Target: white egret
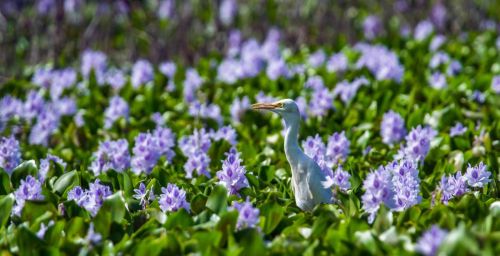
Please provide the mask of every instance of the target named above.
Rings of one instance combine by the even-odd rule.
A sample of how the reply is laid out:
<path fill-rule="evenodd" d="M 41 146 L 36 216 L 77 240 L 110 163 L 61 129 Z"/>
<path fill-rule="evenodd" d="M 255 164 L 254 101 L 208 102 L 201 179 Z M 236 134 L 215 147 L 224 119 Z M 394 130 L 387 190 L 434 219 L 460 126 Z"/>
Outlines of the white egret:
<path fill-rule="evenodd" d="M 326 177 L 322 172 L 320 166 L 312 159 L 303 152 L 299 146 L 298 139 L 298 134 L 300 122 L 300 113 L 297 105 L 292 99 L 284 99 L 273 103 L 257 103 L 252 105 L 252 109 L 264 110 L 268 110 L 278 114 L 282 117 L 285 123 L 285 131 L 284 146 L 286 157 L 290 165 L 292 173 L 292 189 L 294 193 L 297 206 L 301 209 L 308 211 L 313 209 L 317 204 L 324 203 L 332 203 L 332 191 L 326 185 Z"/>

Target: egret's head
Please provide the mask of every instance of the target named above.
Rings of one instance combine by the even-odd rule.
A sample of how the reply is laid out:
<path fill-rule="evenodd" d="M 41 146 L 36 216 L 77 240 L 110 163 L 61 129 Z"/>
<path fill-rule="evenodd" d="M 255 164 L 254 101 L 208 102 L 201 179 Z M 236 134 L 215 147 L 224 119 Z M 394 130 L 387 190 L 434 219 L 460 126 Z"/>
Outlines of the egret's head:
<path fill-rule="evenodd" d="M 300 118 L 300 114 L 299 109 L 297 105 L 293 100 L 289 99 L 282 99 L 284 100 L 280 100 L 273 103 L 257 103 L 252 105 L 252 109 L 261 110 L 268 110 L 278 114 L 286 120 L 286 119 L 295 118 Z"/>

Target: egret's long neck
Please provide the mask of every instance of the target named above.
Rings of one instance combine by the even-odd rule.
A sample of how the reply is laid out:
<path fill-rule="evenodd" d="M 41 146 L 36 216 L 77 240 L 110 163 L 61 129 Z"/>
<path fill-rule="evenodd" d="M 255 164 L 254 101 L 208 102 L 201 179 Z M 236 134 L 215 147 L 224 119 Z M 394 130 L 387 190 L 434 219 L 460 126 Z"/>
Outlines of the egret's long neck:
<path fill-rule="evenodd" d="M 285 149 L 285 153 L 288 160 L 291 165 L 293 165 L 298 161 L 299 157 L 303 153 L 299 146 L 298 141 L 298 134 L 300 122 L 300 118 L 295 118 L 284 118 L 285 124 L 285 145 L 284 143 Z"/>

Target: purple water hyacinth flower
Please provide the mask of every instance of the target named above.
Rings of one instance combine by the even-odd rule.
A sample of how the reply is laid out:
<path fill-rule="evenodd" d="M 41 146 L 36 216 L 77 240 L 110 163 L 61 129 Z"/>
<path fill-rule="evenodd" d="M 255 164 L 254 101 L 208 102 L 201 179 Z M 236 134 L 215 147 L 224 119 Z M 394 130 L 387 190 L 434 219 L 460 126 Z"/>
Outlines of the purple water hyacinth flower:
<path fill-rule="evenodd" d="M 260 57 L 268 62 L 268 63 L 282 58 L 280 53 L 280 49 L 279 45 L 280 37 L 281 36 L 279 30 L 275 28 L 271 28 L 268 32 L 266 39 L 263 43 L 260 48 Z"/>
<path fill-rule="evenodd" d="M 223 120 L 222 119 L 221 110 L 219 106 L 213 103 L 202 103 L 196 100 L 195 100 L 190 104 L 189 109 L 189 114 L 194 117 L 203 118 L 208 118 L 213 119 L 219 123 L 220 124 L 222 124 Z"/>
<path fill-rule="evenodd" d="M 32 77 L 31 82 L 36 85 L 47 89 L 50 88 L 52 81 L 52 71 L 48 68 L 42 67 L 36 69 Z"/>
<path fill-rule="evenodd" d="M 173 79 L 175 75 L 177 68 L 175 63 L 171 61 L 165 61 L 167 62 L 162 62 L 159 66 L 159 71 L 164 75 L 170 79 Z"/>
<path fill-rule="evenodd" d="M 482 161 L 479 164 L 473 167 L 469 164 L 466 172 L 465 177 L 467 180 L 468 185 L 471 187 L 477 188 L 481 188 L 483 187 L 491 181 L 490 177 L 492 173 L 486 170 L 486 165 L 484 165 Z"/>
<path fill-rule="evenodd" d="M 341 133 L 336 132 L 328 138 L 328 142 L 326 148 L 326 158 L 327 166 L 331 168 L 339 163 L 344 161 L 347 157 L 350 151 L 349 146 L 350 148 L 350 142 L 345 135 L 345 131 L 339 132 Z"/>
<path fill-rule="evenodd" d="M 102 239 L 102 235 L 96 232 L 94 228 L 94 224 L 91 222 L 88 229 L 86 237 L 84 239 L 85 243 L 95 245 L 100 243 Z"/>
<path fill-rule="evenodd" d="M 184 88 L 183 92 L 184 100 L 189 103 L 193 102 L 194 101 L 196 97 L 195 97 L 197 89 L 200 88 L 203 83 L 203 80 L 196 70 L 192 68 L 189 68 L 186 72 L 186 77 L 183 83 Z"/>
<path fill-rule="evenodd" d="M 161 127 L 165 125 L 165 121 L 161 113 L 157 112 L 156 112 L 151 115 L 151 120 L 155 123 L 156 127 Z"/>
<path fill-rule="evenodd" d="M 24 103 L 22 112 L 21 113 L 23 118 L 27 120 L 28 122 L 32 120 L 33 118 L 37 117 L 44 111 L 46 103 L 43 97 L 42 91 L 38 91 L 32 90 L 28 92 L 26 99 Z"/>
<path fill-rule="evenodd" d="M 242 39 L 242 36 L 240 31 L 236 29 L 234 29 L 230 31 L 228 38 L 228 45 L 227 56 L 230 58 L 232 58 L 238 55 L 240 51 L 240 47 Z"/>
<path fill-rule="evenodd" d="M 67 196 L 67 200 L 73 200 L 77 202 L 82 199 L 85 195 L 85 191 L 79 186 L 75 186 L 69 191 Z"/>
<path fill-rule="evenodd" d="M 0 99 L 0 109 L 2 109 L 2 111 L 0 111 L 0 132 L 2 132 L 6 127 L 8 122 L 13 118 L 17 116 L 23 116 L 23 102 L 20 100 L 16 98 L 9 95 L 7 95 Z"/>
<path fill-rule="evenodd" d="M 183 136 L 179 141 L 179 146 L 182 152 L 188 159 L 184 166 L 186 173 L 186 178 L 192 178 L 192 173 L 196 170 L 198 175 L 204 175 L 210 178 L 210 175 L 208 167 L 210 162 L 210 158 L 207 154 L 211 144 L 211 134 L 206 132 L 204 128 L 200 130 L 195 130 L 192 135 L 188 136 Z"/>
<path fill-rule="evenodd" d="M 58 164 L 63 168 L 63 172 L 64 171 L 67 165 L 66 162 L 57 156 L 49 154 L 47 154 L 46 158 L 40 160 L 39 173 L 39 178 L 42 184 L 47 177 L 47 174 L 50 168 L 50 161 L 51 161 L 56 164 Z"/>
<path fill-rule="evenodd" d="M 447 80 L 445 75 L 439 72 L 434 72 L 429 78 L 429 82 L 430 86 L 436 89 L 442 89 L 446 87 L 447 87 Z"/>
<path fill-rule="evenodd" d="M 152 186 L 150 190 L 147 190 L 145 184 L 141 182 L 138 188 L 133 190 L 135 194 L 133 196 L 134 198 L 140 201 L 140 205 L 145 209 L 145 208 L 150 201 L 154 200 L 155 197 Z"/>
<path fill-rule="evenodd" d="M 105 116 L 104 128 L 108 129 L 112 127 L 113 123 L 120 118 L 124 118 L 124 119 L 128 120 L 129 114 L 129 107 L 127 103 L 124 99 L 119 96 L 114 96 L 110 99 L 110 103 L 104 114 Z"/>
<path fill-rule="evenodd" d="M 105 80 L 115 91 L 119 91 L 126 83 L 126 78 L 123 71 L 120 70 L 115 68 L 113 68 L 108 70 L 105 74 Z"/>
<path fill-rule="evenodd" d="M 95 176 L 108 171 L 109 170 L 114 170 L 118 172 L 122 172 L 126 169 L 130 167 L 130 156 L 128 148 L 128 141 L 124 139 L 120 139 L 115 141 L 109 141 L 101 142 L 97 151 L 93 155 L 94 160 L 93 160 L 89 169 L 93 171 Z"/>
<path fill-rule="evenodd" d="M 359 88 L 363 85 L 368 85 L 368 81 L 365 77 L 361 77 L 354 80 L 350 83 L 346 80 L 342 80 L 344 81 L 338 83 L 334 89 L 333 92 L 334 97 L 338 96 L 339 94 L 341 100 L 345 103 L 347 103 L 351 101 L 355 96 Z"/>
<path fill-rule="evenodd" d="M 207 132 L 204 128 L 199 130 L 194 130 L 192 135 L 186 136 L 181 137 L 179 141 L 179 146 L 181 150 L 185 156 L 189 156 L 190 154 L 195 152 L 198 148 L 204 152 L 208 152 L 209 149 L 211 145 L 211 134 Z"/>
<path fill-rule="evenodd" d="M 21 161 L 21 152 L 19 143 L 13 136 L 8 137 L 0 137 L 0 167 L 4 169 L 9 175 L 12 173 L 13 169 L 19 165 Z"/>
<path fill-rule="evenodd" d="M 222 23 L 226 26 L 228 26 L 232 24 L 235 15 L 237 14 L 238 8 L 237 2 L 234 0 L 223 0 L 221 4 L 220 3 L 219 14 L 219 18 Z"/>
<path fill-rule="evenodd" d="M 320 76 L 314 75 L 316 76 L 312 76 L 307 79 L 304 85 L 306 88 L 310 88 L 314 90 L 322 89 L 325 88 L 323 78 Z"/>
<path fill-rule="evenodd" d="M 225 140 L 226 141 L 232 145 L 236 145 L 237 141 L 237 134 L 235 129 L 234 131 L 234 128 L 228 125 L 229 126 L 224 126 L 220 128 L 216 131 L 211 131 L 211 138 L 215 141 Z"/>
<path fill-rule="evenodd" d="M 50 108 L 60 116 L 70 116 L 75 114 L 77 110 L 76 102 L 74 98 L 66 97 L 65 97 L 52 101 L 48 106 Z"/>
<path fill-rule="evenodd" d="M 36 234 L 38 238 L 43 240 L 46 232 L 48 229 L 49 228 L 54 225 L 54 221 L 52 220 L 50 220 L 47 224 L 47 226 L 45 223 L 41 223 L 40 227 Z"/>
<path fill-rule="evenodd" d="M 404 72 L 404 67 L 400 64 L 396 54 L 384 46 L 376 45 L 371 45 L 363 43 L 360 43 L 355 46 L 355 48 L 362 53 L 360 57 L 355 64 L 358 69 L 365 67 L 375 76 L 377 80 L 393 80 L 399 83 L 402 79 Z"/>
<path fill-rule="evenodd" d="M 45 198 L 42 194 L 42 183 L 30 175 L 29 175 L 23 180 L 21 180 L 21 183 L 17 190 L 14 193 L 15 200 L 15 204 L 12 209 L 12 215 L 20 216 L 26 200 L 42 200 Z"/>
<path fill-rule="evenodd" d="M 462 69 L 462 65 L 459 61 L 455 60 L 452 60 L 449 64 L 446 70 L 446 74 L 450 76 L 453 76 L 458 74 Z"/>
<path fill-rule="evenodd" d="M 366 178 L 363 183 L 363 187 L 365 191 L 362 197 L 363 208 L 365 212 L 369 213 L 368 222 L 373 223 L 377 212 L 381 205 L 385 204 L 390 207 L 393 205 L 393 196 L 394 194 L 392 186 L 392 180 L 391 173 L 382 166 L 376 170 L 371 172 Z"/>
<path fill-rule="evenodd" d="M 67 200 L 73 200 L 80 206 L 84 208 L 93 216 L 97 214 L 105 199 L 112 194 L 110 187 L 105 185 L 101 184 L 99 179 L 96 179 L 94 182 L 89 184 L 89 190 L 83 190 L 80 186 L 76 186 L 68 192 Z"/>
<path fill-rule="evenodd" d="M 75 70 L 71 68 L 66 68 L 59 70 L 55 70 L 51 72 L 52 76 L 52 79 L 50 89 L 50 95 L 52 100 L 55 100 L 59 98 L 63 93 L 63 91 L 67 88 L 69 88 L 75 84 L 77 79 L 77 75 Z"/>
<path fill-rule="evenodd" d="M 449 63 L 451 59 L 447 53 L 440 51 L 438 52 L 436 52 L 432 57 L 429 63 L 429 67 L 433 69 L 437 68 L 441 65 L 443 65 Z"/>
<path fill-rule="evenodd" d="M 163 156 L 170 162 L 175 155 L 173 148 L 175 144 L 175 136 L 169 128 L 158 127 L 151 133 L 140 133 L 135 139 L 135 144 L 133 150 L 133 156 L 131 162 L 132 169 L 134 173 L 139 174 L 143 172 L 149 174 L 157 163 L 159 159 Z"/>
<path fill-rule="evenodd" d="M 348 66 L 348 60 L 344 53 L 340 52 L 339 53 L 332 55 L 328 61 L 327 62 L 326 67 L 327 71 L 332 73 L 335 72 L 341 72 L 347 70 Z"/>
<path fill-rule="evenodd" d="M 302 96 L 300 96 L 296 98 L 295 101 L 299 110 L 300 115 L 302 118 L 303 119 L 307 119 L 308 115 L 307 111 L 308 105 L 306 98 Z"/>
<path fill-rule="evenodd" d="M 464 127 L 462 123 L 458 122 L 450 129 L 450 137 L 453 137 L 462 135 L 467 131 L 467 127 Z"/>
<path fill-rule="evenodd" d="M 321 138 L 317 133 L 314 137 L 310 136 L 307 137 L 302 143 L 302 147 L 304 151 L 305 154 L 313 159 L 317 163 L 324 160 L 326 152 L 326 146 L 323 142 Z"/>
<path fill-rule="evenodd" d="M 427 155 L 430 149 L 430 143 L 433 138 L 437 135 L 436 131 L 430 127 L 423 127 L 419 125 L 411 130 L 409 134 L 405 137 L 406 141 L 406 145 L 402 148 L 398 154 L 397 158 L 406 158 L 415 161 L 423 161 Z"/>
<path fill-rule="evenodd" d="M 327 176 L 327 180 L 325 186 L 328 187 L 335 186 L 339 188 L 340 190 L 345 192 L 351 188 L 351 184 L 349 180 L 351 176 L 348 172 L 344 171 L 341 165 L 340 164 L 334 172 L 333 172 L 331 177 Z"/>
<path fill-rule="evenodd" d="M 173 0 L 161 0 L 161 2 L 160 2 L 157 10 L 157 14 L 160 19 L 170 19 L 173 17 L 174 13 L 175 5 L 175 1 Z"/>
<path fill-rule="evenodd" d="M 420 191 L 420 180 L 418 176 L 418 170 L 416 164 L 408 160 L 405 160 L 398 163 L 400 164 L 393 164 L 392 173 L 392 180 L 394 192 L 394 202 L 395 204 L 392 210 L 397 211 L 402 211 L 407 209 L 414 205 L 418 204 L 421 200 Z"/>
<path fill-rule="evenodd" d="M 218 67 L 217 72 L 217 80 L 218 80 L 231 85 L 237 82 L 240 78 L 244 76 L 244 72 L 242 66 L 241 68 L 240 62 L 234 59 L 224 59 L 220 64 Z"/>
<path fill-rule="evenodd" d="M 438 2 L 432 7 L 430 17 L 435 26 L 439 28 L 444 28 L 447 17 L 447 11 L 446 7 L 441 3 L 443 2 Z"/>
<path fill-rule="evenodd" d="M 164 212 L 174 212 L 179 210 L 182 208 L 189 212 L 190 210 L 190 205 L 186 199 L 186 191 L 180 188 L 174 184 L 169 183 L 166 188 L 164 187 L 161 188 L 162 193 L 158 201 L 161 209 Z"/>
<path fill-rule="evenodd" d="M 153 80 L 154 74 L 154 72 L 153 67 L 149 61 L 143 59 L 139 59 L 141 60 L 136 61 L 133 66 L 132 69 L 131 82 L 134 88 L 138 88 L 141 85 Z"/>
<path fill-rule="evenodd" d="M 84 3 L 84 0 L 65 0 L 64 3 L 64 9 L 66 13 L 71 14 L 69 15 L 76 13 L 79 9 L 80 11 Z"/>
<path fill-rule="evenodd" d="M 405 122 L 403 118 L 397 113 L 391 110 L 384 114 L 381 124 L 380 130 L 383 142 L 388 145 L 392 145 L 398 142 L 403 139 L 406 134 Z"/>
<path fill-rule="evenodd" d="M 88 78 L 93 69 L 98 84 L 102 84 L 104 81 L 104 77 L 105 71 L 107 67 L 107 56 L 103 52 L 90 50 L 85 50 L 82 55 L 81 72 L 84 77 Z"/>
<path fill-rule="evenodd" d="M 264 66 L 264 60 L 262 57 L 261 50 L 258 42 L 254 39 L 251 39 L 244 42 L 241 48 L 240 54 L 241 58 L 242 66 L 245 77 L 255 77 L 261 71 Z"/>
<path fill-rule="evenodd" d="M 211 160 L 207 153 L 199 149 L 197 149 L 190 155 L 189 155 L 188 159 L 184 165 L 184 169 L 186 173 L 186 178 L 192 179 L 191 178 L 193 177 L 193 173 L 195 170 L 198 176 L 199 176 L 203 175 L 209 178 L 211 178 L 211 176 L 209 170 L 209 165 Z"/>
<path fill-rule="evenodd" d="M 436 256 L 440 246 L 446 237 L 448 233 L 446 230 L 440 229 L 437 225 L 433 225 L 430 229 L 425 232 L 418 240 L 416 246 L 416 251 L 426 256 Z"/>
<path fill-rule="evenodd" d="M 289 77 L 296 76 L 304 76 L 305 74 L 306 68 L 304 64 L 299 63 L 297 64 L 290 64 L 289 73 Z"/>
<path fill-rule="evenodd" d="M 321 49 L 318 50 L 310 55 L 307 60 L 307 64 L 311 67 L 313 68 L 317 68 L 323 65 L 325 65 L 324 64 L 326 60 L 326 56 L 325 52 Z"/>
<path fill-rule="evenodd" d="M 50 11 L 55 9 L 56 4 L 55 0 L 38 0 L 36 5 L 38 13 L 42 15 L 47 15 Z"/>
<path fill-rule="evenodd" d="M 168 79 L 166 90 L 169 92 L 171 92 L 175 90 L 175 74 L 177 70 L 176 64 L 174 62 L 168 61 L 160 64 L 159 69 L 161 73 L 165 75 Z"/>
<path fill-rule="evenodd" d="M 256 102 L 276 102 L 278 99 L 272 96 L 268 95 L 266 95 L 263 91 L 259 91 L 259 92 L 255 97 Z"/>
<path fill-rule="evenodd" d="M 231 118 L 233 122 L 239 123 L 243 115 L 250 107 L 250 102 L 249 97 L 245 96 L 242 98 L 235 98 L 232 103 L 230 107 Z"/>
<path fill-rule="evenodd" d="M 132 171 L 138 175 L 143 172 L 147 173 L 151 172 L 153 167 L 156 166 L 157 162 L 161 155 L 158 150 L 156 138 L 152 134 L 148 133 L 141 133 L 136 136 L 133 150 L 133 156 L 131 160 Z"/>
<path fill-rule="evenodd" d="M 448 176 L 444 175 L 442 177 L 439 185 L 439 189 L 441 192 L 441 202 L 447 205 L 449 200 L 453 199 L 452 198 L 460 196 L 464 194 L 468 191 L 467 186 L 467 180 L 465 176 L 462 176 L 462 173 L 460 171 L 455 174 L 455 176 L 451 175 Z"/>
<path fill-rule="evenodd" d="M 240 189 L 244 188 L 249 186 L 248 180 L 245 175 L 246 171 L 245 166 L 241 165 L 242 160 L 241 160 L 236 148 L 232 147 L 228 153 L 226 153 L 226 158 L 223 162 L 222 166 L 222 170 L 218 171 L 216 175 L 219 180 L 219 183 L 223 185 L 227 188 L 229 194 L 237 195 Z"/>
<path fill-rule="evenodd" d="M 364 36 L 368 39 L 373 39 L 379 35 L 382 31 L 382 22 L 379 17 L 378 17 L 374 15 L 370 15 L 365 18 L 363 22 L 363 28 Z"/>
<path fill-rule="evenodd" d="M 429 48 L 431 51 L 435 51 L 439 49 L 446 41 L 446 37 L 443 35 L 438 35 L 434 36 L 429 46 Z"/>
<path fill-rule="evenodd" d="M 325 87 L 322 88 L 313 90 L 309 104 L 309 114 L 312 116 L 323 116 L 327 114 L 328 110 L 329 110 L 334 108 L 333 103 L 333 99 L 334 97 L 332 93 Z"/>
<path fill-rule="evenodd" d="M 420 22 L 419 22 L 415 28 L 414 32 L 414 36 L 415 40 L 420 41 L 422 41 L 428 38 L 434 31 L 434 27 L 432 23 L 428 20 L 424 20 Z"/>
<path fill-rule="evenodd" d="M 250 202 L 250 200 L 248 196 L 245 201 L 241 203 L 234 201 L 233 200 L 232 209 L 236 209 L 238 212 L 237 229 L 240 230 L 246 228 L 254 228 L 258 226 L 260 212 L 258 208 L 254 208 Z"/>
<path fill-rule="evenodd" d="M 171 162 L 174 156 L 175 156 L 175 152 L 173 149 L 175 145 L 175 141 L 176 139 L 175 135 L 170 128 L 164 127 L 157 127 L 153 132 L 153 136 L 156 138 L 157 142 L 157 147 L 160 154 L 160 155 L 165 157 L 168 162 Z"/>
<path fill-rule="evenodd" d="M 498 76 L 494 76 L 491 83 L 491 87 L 493 91 L 497 94 L 500 94 L 500 75 L 496 75 Z"/>
<path fill-rule="evenodd" d="M 74 122 L 76 126 L 80 128 L 84 126 L 85 124 L 84 115 L 84 111 L 80 110 L 75 114 L 74 118 Z"/>
<path fill-rule="evenodd" d="M 57 129 L 59 125 L 60 121 L 60 116 L 52 111 L 48 110 L 44 111 L 38 116 L 36 124 L 32 128 L 30 132 L 29 139 L 29 143 L 33 145 L 40 145 L 47 146 L 49 138 Z"/>
<path fill-rule="evenodd" d="M 410 26 L 407 24 L 402 24 L 399 29 L 399 35 L 403 38 L 408 39 L 411 35 L 412 30 Z"/>
<path fill-rule="evenodd" d="M 280 78 L 281 77 L 289 77 L 290 72 L 286 63 L 283 59 L 279 58 L 278 59 L 274 59 L 269 62 L 268 63 L 266 70 L 266 74 L 270 80 L 274 81 Z"/>
<path fill-rule="evenodd" d="M 486 98 L 485 94 L 478 90 L 474 90 L 471 96 L 471 99 L 481 104 L 485 102 Z"/>

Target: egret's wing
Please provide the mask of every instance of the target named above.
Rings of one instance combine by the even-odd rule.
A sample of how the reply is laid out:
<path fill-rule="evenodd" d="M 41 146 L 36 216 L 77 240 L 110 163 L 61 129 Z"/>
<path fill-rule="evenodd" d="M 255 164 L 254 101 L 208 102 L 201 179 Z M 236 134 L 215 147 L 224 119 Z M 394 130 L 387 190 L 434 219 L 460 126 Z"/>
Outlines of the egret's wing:
<path fill-rule="evenodd" d="M 323 174 L 319 166 L 313 161 L 313 163 L 309 165 L 308 172 L 308 183 L 310 192 L 313 197 L 315 202 L 320 203 L 327 203 L 331 202 L 332 192 L 330 188 L 325 187 L 328 183 L 327 179 Z"/>

